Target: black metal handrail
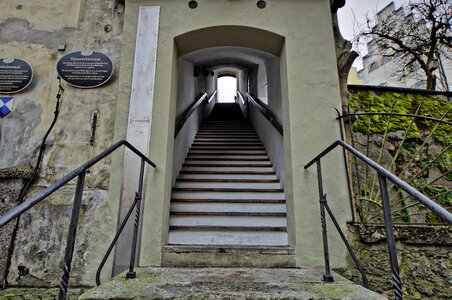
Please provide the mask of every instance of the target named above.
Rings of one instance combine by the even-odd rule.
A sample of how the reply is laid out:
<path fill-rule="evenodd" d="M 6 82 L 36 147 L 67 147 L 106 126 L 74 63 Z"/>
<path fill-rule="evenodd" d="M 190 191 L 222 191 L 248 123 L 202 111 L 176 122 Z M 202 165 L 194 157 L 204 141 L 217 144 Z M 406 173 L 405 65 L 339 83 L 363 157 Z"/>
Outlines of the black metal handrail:
<path fill-rule="evenodd" d="M 176 121 L 174 137 L 178 137 L 177 136 L 183 127 L 186 122 L 193 113 L 206 99 L 208 95 L 207 93 L 204 93 L 196 100 L 178 117 Z"/>
<path fill-rule="evenodd" d="M 323 243 L 324 245 L 325 271 L 324 279 L 332 281 L 332 276 L 330 270 L 329 255 L 325 215 L 325 209 L 332 218 L 334 223 L 347 247 L 350 251 L 351 249 L 334 217 L 334 216 L 327 203 L 326 197 L 323 193 L 323 187 L 321 165 L 321 158 L 338 146 L 340 146 L 361 160 L 372 168 L 377 171 L 378 175 L 381 194 L 385 228 L 388 246 L 388 250 L 391 267 L 392 283 L 394 290 L 396 299 L 402 299 L 402 286 L 400 278 L 393 224 L 386 180 L 388 179 L 415 199 L 435 213 L 449 224 L 452 224 L 452 214 L 442 207 L 393 174 L 351 146 L 342 141 L 338 140 L 332 144 L 323 151 L 307 164 L 303 167 L 307 169 L 316 162 L 317 166 L 317 171 L 319 192 L 321 216 Z M 354 261 L 357 262 L 355 255 L 351 254 Z M 357 266 L 362 275 L 362 270 Z"/>
<path fill-rule="evenodd" d="M 283 136 L 283 127 L 279 122 L 276 117 L 270 109 L 268 109 L 267 105 L 264 103 L 259 99 L 257 97 L 253 97 L 250 93 L 247 93 L 246 96 L 248 100 L 249 104 L 250 103 L 257 108 L 259 112 L 261 112 L 264 117 L 270 122 L 279 133 Z"/>
<path fill-rule="evenodd" d="M 128 275 L 129 279 L 129 273 L 134 273 L 135 256 L 137 240 L 138 224 L 140 217 L 140 208 L 139 201 L 142 197 L 143 187 L 144 167 L 146 162 L 154 168 L 157 167 L 153 162 L 132 145 L 125 140 L 121 140 L 66 175 L 47 188 L 36 195 L 26 200 L 19 205 L 0 217 L 0 228 L 1 228 L 46 198 L 73 179 L 77 177 L 76 189 L 74 199 L 65 252 L 63 272 L 61 280 L 58 299 L 62 300 L 66 299 L 69 278 L 79 217 L 82 200 L 83 190 L 86 172 L 89 168 L 110 154 L 123 145 L 128 148 L 141 158 L 140 180 L 134 203 L 128 214 L 123 222 L 125 224 L 133 209 L 136 207 L 136 215 L 135 224 L 130 267 Z"/>

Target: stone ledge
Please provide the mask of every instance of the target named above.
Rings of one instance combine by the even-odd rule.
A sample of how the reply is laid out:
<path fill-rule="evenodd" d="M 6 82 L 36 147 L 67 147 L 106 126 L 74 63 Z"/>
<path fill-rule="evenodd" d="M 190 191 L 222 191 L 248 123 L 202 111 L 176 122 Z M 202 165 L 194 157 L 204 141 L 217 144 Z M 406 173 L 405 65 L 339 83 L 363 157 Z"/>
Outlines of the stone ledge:
<path fill-rule="evenodd" d="M 33 168 L 28 166 L 23 166 L 19 167 L 12 167 L 0 169 L 0 179 L 30 179 L 33 173 Z"/>
<path fill-rule="evenodd" d="M 312 299 L 349 299 L 357 300 L 386 299 L 385 297 L 366 289 L 347 280 L 338 274 L 334 274 L 336 282 L 332 283 L 322 283 L 323 268 L 301 269 L 267 269 L 245 268 L 139 268 L 137 272 L 137 279 L 125 279 L 124 273 L 105 283 L 84 293 L 79 299 L 226 299 Z"/>
<path fill-rule="evenodd" d="M 406 244 L 423 245 L 431 245 L 452 246 L 452 226 L 448 225 L 412 224 L 413 225 L 397 224 L 394 227 L 394 232 L 396 240 Z M 348 224 L 350 230 L 356 233 L 362 242 L 373 244 L 381 242 L 386 240 L 386 235 L 384 225 L 380 224 L 363 224 Z"/>

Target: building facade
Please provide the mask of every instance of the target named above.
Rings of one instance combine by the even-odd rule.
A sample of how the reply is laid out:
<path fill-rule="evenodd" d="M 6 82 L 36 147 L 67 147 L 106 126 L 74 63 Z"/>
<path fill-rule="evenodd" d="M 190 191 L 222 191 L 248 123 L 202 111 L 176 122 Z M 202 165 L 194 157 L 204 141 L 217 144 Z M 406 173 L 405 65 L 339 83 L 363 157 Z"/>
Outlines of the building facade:
<path fill-rule="evenodd" d="M 263 143 L 283 189 L 286 206 L 287 244 L 295 267 L 321 265 L 323 260 L 318 199 L 317 175 L 314 169 L 306 171 L 303 166 L 325 148 L 341 136 L 335 110 L 341 107 L 329 0 L 236 1 L 124 0 L 34 1 L 19 1 L 2 1 L 0 5 L 0 57 L 24 59 L 33 67 L 33 81 L 25 90 L 12 94 L 14 105 L 12 112 L 0 120 L 0 166 L 4 171 L 34 166 L 41 141 L 53 119 L 59 83 L 56 66 L 62 56 L 75 51 L 96 51 L 110 56 L 114 66 L 112 78 L 105 84 L 94 88 L 78 88 L 63 82 L 60 112 L 56 124 L 47 141 L 38 179 L 30 195 L 41 191 L 70 171 L 119 140 L 127 140 L 151 159 L 158 167 L 146 169 L 137 261 L 140 266 L 165 265 L 165 248 L 169 240 L 171 193 L 202 119 L 206 117 L 215 100 L 193 114 L 175 139 L 175 122 L 200 94 L 206 93 L 211 97 L 216 90 L 217 78 L 223 74 L 233 74 L 237 79 L 239 92 L 264 98 L 268 108 L 285 129 L 283 136 L 251 108 L 249 114 L 251 122 Z M 71 279 L 74 284 L 93 285 L 95 271 L 119 224 L 133 201 L 137 185 L 140 161 L 128 151 L 121 150 L 90 168 L 85 180 L 85 188 Z M 1 250 L 11 253 L 11 259 L 6 268 L 9 283 L 26 284 L 28 279 L 51 285 L 58 283 L 66 233 L 76 182 L 72 182 L 21 216 L 11 248 Z M 344 173 L 343 155 L 337 150 L 323 160 L 323 169 L 332 171 L 324 173 L 325 193 L 335 195 L 330 204 L 343 227 L 350 218 L 350 207 L 346 177 L 338 177 L 336 173 Z M 133 221 L 126 227 L 102 276 L 106 278 L 128 267 Z M 345 250 L 336 236 L 330 239 L 333 265 L 339 267 L 345 265 Z M 12 241 L 8 233 L 4 247 Z M 15 204 L 15 199 L 8 199 L 4 202 Z"/>
<path fill-rule="evenodd" d="M 362 80 L 364 85 L 400 87 L 418 89 L 425 89 L 426 85 L 426 77 L 419 65 L 415 63 L 406 75 L 402 76 L 402 71 L 404 67 L 405 61 L 401 58 L 397 56 L 383 56 L 384 49 L 373 40 L 367 41 L 367 53 L 363 58 L 363 68 L 357 73 Z M 449 91 L 452 86 L 449 79 L 452 75 L 452 61 L 447 57 L 439 57 L 437 69 L 434 73 L 436 77 L 436 90 Z M 401 22 L 406 18 L 411 18 L 405 11 L 403 7 L 396 8 L 395 3 L 393 1 L 377 13 L 376 18 L 377 23 L 384 23 L 389 18 L 393 18 Z"/>

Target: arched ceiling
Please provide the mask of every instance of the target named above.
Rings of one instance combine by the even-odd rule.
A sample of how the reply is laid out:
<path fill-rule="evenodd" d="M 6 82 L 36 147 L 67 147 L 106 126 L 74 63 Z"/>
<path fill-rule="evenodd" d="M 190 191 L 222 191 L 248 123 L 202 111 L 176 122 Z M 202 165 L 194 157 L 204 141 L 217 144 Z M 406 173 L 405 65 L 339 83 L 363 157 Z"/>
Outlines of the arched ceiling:
<path fill-rule="evenodd" d="M 266 52 L 250 48 L 238 47 L 212 47 L 191 52 L 182 56 L 183 59 L 205 68 L 213 70 L 220 68 L 245 69 L 250 68 L 263 63 L 267 60 L 272 58 L 276 58 L 276 56 Z"/>

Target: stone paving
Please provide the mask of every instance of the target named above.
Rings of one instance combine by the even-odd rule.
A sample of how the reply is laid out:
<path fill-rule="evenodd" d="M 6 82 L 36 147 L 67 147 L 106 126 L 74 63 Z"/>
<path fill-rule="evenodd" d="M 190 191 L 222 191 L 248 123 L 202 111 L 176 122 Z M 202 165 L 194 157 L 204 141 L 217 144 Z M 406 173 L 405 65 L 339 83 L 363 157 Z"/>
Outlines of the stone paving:
<path fill-rule="evenodd" d="M 0 299 L 3 300 L 48 300 L 52 300 L 57 299 L 59 288 L 9 288 L 0 292 Z M 69 290 L 67 300 L 73 300 L 78 299 L 81 294 L 82 294 L 84 290 L 79 288 L 73 288 Z"/>

